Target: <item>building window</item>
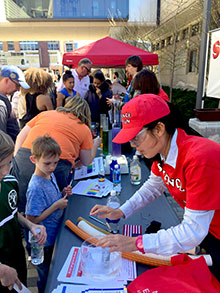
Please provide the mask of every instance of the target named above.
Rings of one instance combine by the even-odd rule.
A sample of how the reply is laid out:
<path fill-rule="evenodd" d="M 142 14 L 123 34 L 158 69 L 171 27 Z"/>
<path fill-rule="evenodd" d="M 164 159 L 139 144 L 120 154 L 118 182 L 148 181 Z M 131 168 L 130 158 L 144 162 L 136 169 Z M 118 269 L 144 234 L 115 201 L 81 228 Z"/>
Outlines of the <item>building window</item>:
<path fill-rule="evenodd" d="M 172 45 L 172 36 L 169 36 L 167 39 L 167 45 Z"/>
<path fill-rule="evenodd" d="M 66 52 L 72 52 L 73 50 L 73 43 L 66 43 Z"/>
<path fill-rule="evenodd" d="M 199 23 L 198 23 L 194 25 L 192 25 L 191 34 L 191 36 L 194 36 L 198 34 L 199 32 Z"/>
<path fill-rule="evenodd" d="M 184 40 L 188 38 L 189 28 L 187 28 L 183 30 L 182 33 L 182 40 Z"/>
<path fill-rule="evenodd" d="M 8 47 L 8 51 L 14 51 L 14 42 L 12 41 L 8 41 L 7 43 Z"/>
<path fill-rule="evenodd" d="M 59 50 L 59 41 L 48 41 L 48 50 Z"/>
<path fill-rule="evenodd" d="M 176 42 L 179 42 L 180 40 L 180 33 L 178 31 L 176 34 Z"/>
<path fill-rule="evenodd" d="M 3 44 L 1 40 L 0 42 L 0 51 L 4 50 L 3 49 Z"/>
<path fill-rule="evenodd" d="M 97 1 L 93 1 L 92 10 L 92 15 L 95 16 L 99 16 L 99 2 Z"/>
<path fill-rule="evenodd" d="M 24 54 L 25 53 L 17 52 L 13 52 L 12 51 L 11 56 L 23 56 Z"/>
<path fill-rule="evenodd" d="M 23 51 L 33 51 L 38 50 L 38 42 L 36 41 L 20 41 L 19 44 L 20 50 Z"/>
<path fill-rule="evenodd" d="M 111 2 L 110 6 L 111 12 L 114 16 L 116 13 L 116 1 L 111 1 Z"/>
<path fill-rule="evenodd" d="M 197 50 L 192 50 L 191 52 L 190 50 L 189 57 L 189 72 L 196 72 L 197 58 Z"/>

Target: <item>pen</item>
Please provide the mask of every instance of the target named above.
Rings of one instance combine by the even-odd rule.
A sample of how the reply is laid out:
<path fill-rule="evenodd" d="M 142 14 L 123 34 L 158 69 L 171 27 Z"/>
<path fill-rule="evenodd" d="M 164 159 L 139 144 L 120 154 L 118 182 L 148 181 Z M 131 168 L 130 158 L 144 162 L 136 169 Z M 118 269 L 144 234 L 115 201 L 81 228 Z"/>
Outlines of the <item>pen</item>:
<path fill-rule="evenodd" d="M 106 224 L 100 220 L 94 217 L 95 216 L 90 216 L 89 214 L 89 217 L 95 221 L 96 221 L 101 224 L 105 226 L 106 226 Z"/>
<path fill-rule="evenodd" d="M 69 184 L 70 185 L 72 186 L 73 182 L 73 180 L 72 178 Z"/>

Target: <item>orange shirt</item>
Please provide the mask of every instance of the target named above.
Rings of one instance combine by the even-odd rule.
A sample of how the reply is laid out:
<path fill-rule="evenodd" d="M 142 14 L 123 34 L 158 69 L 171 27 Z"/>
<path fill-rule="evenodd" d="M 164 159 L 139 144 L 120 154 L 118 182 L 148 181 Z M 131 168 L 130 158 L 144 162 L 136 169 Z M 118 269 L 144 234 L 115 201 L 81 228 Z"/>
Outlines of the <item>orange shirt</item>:
<path fill-rule="evenodd" d="M 22 146 L 22 147 L 26 148 L 31 149 L 31 145 L 35 138 L 47 134 L 56 140 L 60 147 L 62 152 L 60 158 L 67 160 L 74 165 L 75 159 L 79 157 L 79 153 L 81 149 L 88 150 L 93 148 L 93 142 L 91 132 L 88 126 L 84 124 L 79 124 L 80 120 L 72 114 L 68 113 L 57 112 L 55 109 L 51 111 L 46 111 L 39 114 L 26 124 L 31 128 L 29 133 Z"/>

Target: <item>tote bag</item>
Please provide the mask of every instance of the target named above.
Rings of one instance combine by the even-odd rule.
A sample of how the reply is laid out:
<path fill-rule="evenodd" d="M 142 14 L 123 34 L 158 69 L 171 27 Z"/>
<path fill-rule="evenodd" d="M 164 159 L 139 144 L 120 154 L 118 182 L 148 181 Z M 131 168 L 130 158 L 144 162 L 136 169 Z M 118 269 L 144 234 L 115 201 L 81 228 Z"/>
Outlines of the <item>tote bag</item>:
<path fill-rule="evenodd" d="M 215 277 L 211 273 L 203 257 L 198 258 L 193 260 L 185 254 L 179 255 L 171 258 L 172 266 L 162 266 L 157 268 L 151 269 L 145 272 L 138 277 L 127 287 L 128 293 L 202 293 L 220 293 L 220 284 Z"/>

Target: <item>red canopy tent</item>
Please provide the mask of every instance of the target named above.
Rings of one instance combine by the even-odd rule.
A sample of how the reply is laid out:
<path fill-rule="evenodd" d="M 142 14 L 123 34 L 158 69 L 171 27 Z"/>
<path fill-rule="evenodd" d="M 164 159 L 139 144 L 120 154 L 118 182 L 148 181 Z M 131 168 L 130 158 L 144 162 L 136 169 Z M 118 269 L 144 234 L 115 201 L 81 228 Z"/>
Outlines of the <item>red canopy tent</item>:
<path fill-rule="evenodd" d="M 106 37 L 101 39 L 84 46 L 71 52 L 63 54 L 63 64 L 68 66 L 72 65 L 72 67 L 77 67 L 79 61 L 83 58 L 89 58 L 92 62 L 94 67 L 110 68 L 123 67 L 125 66 L 125 61 L 129 56 L 136 55 L 140 56 L 144 65 L 159 65 L 158 58 L 158 54 L 150 53 L 139 48 L 135 47 L 131 45 L 109 37 Z"/>

